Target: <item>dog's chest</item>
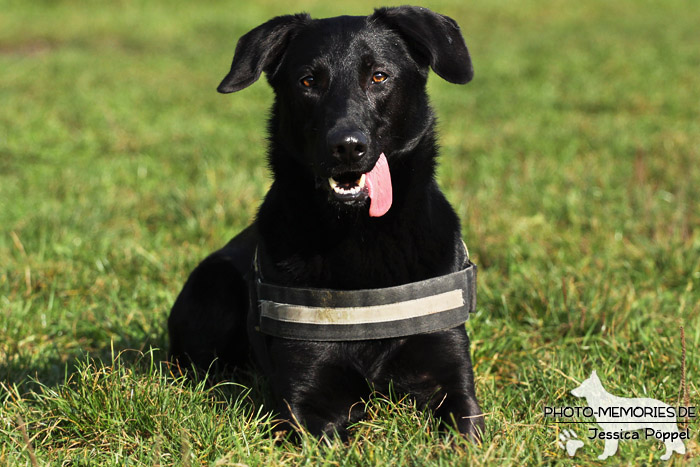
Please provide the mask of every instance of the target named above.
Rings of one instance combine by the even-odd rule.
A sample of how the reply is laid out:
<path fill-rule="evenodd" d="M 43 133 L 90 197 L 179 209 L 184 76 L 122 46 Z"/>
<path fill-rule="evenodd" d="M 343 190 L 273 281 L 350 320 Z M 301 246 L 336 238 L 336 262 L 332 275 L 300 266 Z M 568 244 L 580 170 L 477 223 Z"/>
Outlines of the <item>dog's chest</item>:
<path fill-rule="evenodd" d="M 329 248 L 318 248 L 306 253 L 293 253 L 275 264 L 276 280 L 287 285 L 345 290 L 378 288 L 399 285 L 420 280 L 440 274 L 440 266 L 444 267 L 444 259 L 435 254 L 432 248 L 419 244 L 412 238 L 404 238 L 397 242 L 395 237 L 378 237 L 370 239 L 348 239 Z"/>

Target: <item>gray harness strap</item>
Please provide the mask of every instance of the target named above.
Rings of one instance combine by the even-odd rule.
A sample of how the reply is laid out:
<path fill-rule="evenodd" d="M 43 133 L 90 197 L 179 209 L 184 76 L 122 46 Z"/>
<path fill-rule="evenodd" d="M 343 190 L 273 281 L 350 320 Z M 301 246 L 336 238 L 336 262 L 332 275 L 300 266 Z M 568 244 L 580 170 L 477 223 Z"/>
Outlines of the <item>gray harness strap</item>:
<path fill-rule="evenodd" d="M 464 266 L 460 271 L 421 281 L 387 288 L 351 290 L 285 287 L 263 282 L 260 276 L 256 258 L 256 268 L 254 290 L 258 309 L 259 329 L 264 334 L 296 340 L 331 341 L 351 341 L 400 337 L 449 329 L 465 323 L 476 307 L 476 266 L 467 259 Z"/>

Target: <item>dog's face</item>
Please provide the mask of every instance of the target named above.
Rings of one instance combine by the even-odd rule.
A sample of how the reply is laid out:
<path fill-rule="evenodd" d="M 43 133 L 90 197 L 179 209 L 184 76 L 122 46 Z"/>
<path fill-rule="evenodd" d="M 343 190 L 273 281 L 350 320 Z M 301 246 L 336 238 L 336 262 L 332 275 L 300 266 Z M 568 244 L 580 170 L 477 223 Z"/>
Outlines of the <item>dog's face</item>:
<path fill-rule="evenodd" d="M 450 82 L 467 83 L 472 77 L 471 62 L 459 29 L 453 20 L 423 8 L 401 7 L 377 10 L 369 17 L 342 17 L 314 20 L 305 15 L 277 17 L 240 38 L 230 72 L 219 86 L 220 92 L 233 92 L 248 86 L 265 70 L 276 95 L 270 129 L 279 147 L 271 147 L 271 167 L 276 171 L 302 167 L 300 183 L 312 184 L 329 203 L 355 209 L 370 205 L 370 216 L 381 216 L 390 208 L 392 195 L 390 167 L 399 158 L 414 148 L 434 123 L 424 90 L 429 66 Z"/>
<path fill-rule="evenodd" d="M 282 125 L 288 132 L 282 136 L 297 152 L 289 154 L 313 172 L 317 186 L 327 192 L 330 201 L 353 205 L 365 204 L 368 195 L 363 175 L 369 173 L 377 163 L 381 154 L 395 155 L 395 141 L 410 141 L 418 138 L 429 121 L 423 117 L 427 111 L 424 89 L 427 71 L 418 66 L 409 53 L 405 43 L 395 32 L 361 17 L 347 17 L 315 21 L 302 30 L 290 44 L 278 70 L 269 79 L 277 94 L 285 97 L 278 100 L 279 119 L 290 121 L 291 125 Z M 405 115 L 397 116 L 398 112 L 418 117 L 419 127 L 407 124 Z"/>
<path fill-rule="evenodd" d="M 582 382 L 578 387 L 571 390 L 571 394 L 579 398 L 588 396 L 597 393 L 602 387 L 600 380 L 597 376 L 596 371 L 593 371 L 590 377 Z"/>

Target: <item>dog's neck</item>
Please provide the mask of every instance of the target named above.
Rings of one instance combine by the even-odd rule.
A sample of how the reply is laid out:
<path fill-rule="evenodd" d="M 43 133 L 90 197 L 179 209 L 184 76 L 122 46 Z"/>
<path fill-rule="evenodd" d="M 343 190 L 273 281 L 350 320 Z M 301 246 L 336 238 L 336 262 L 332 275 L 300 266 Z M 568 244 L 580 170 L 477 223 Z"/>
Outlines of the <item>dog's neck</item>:
<path fill-rule="evenodd" d="M 366 209 L 341 210 L 328 205 L 311 178 L 300 170 L 277 177 L 258 214 L 258 224 L 262 247 L 269 264 L 263 264 L 272 281 L 292 285 L 347 289 L 385 287 L 420 280 L 458 270 L 461 266 L 461 243 L 459 220 L 439 189 L 434 178 L 436 148 L 431 134 L 418 144 L 414 150 L 394 159 L 391 169 L 394 201 L 390 210 L 382 217 L 370 219 Z M 397 244 L 403 245 L 401 251 L 395 250 Z"/>
<path fill-rule="evenodd" d="M 610 405 L 615 396 L 607 392 L 601 385 L 597 385 L 594 393 L 587 393 L 584 397 L 589 407 L 596 409 L 602 406 Z"/>

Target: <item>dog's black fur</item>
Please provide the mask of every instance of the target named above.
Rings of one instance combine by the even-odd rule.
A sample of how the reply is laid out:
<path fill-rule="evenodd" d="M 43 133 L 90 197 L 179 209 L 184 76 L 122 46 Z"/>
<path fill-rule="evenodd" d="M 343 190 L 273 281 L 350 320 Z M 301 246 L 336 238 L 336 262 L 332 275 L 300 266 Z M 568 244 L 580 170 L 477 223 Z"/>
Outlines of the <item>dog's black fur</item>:
<path fill-rule="evenodd" d="M 349 342 L 313 342 L 261 336 L 247 320 L 249 309 L 248 284 L 255 247 L 266 281 L 282 285 L 340 289 L 384 288 L 458 271 L 464 262 L 459 219 L 437 186 L 434 175 L 437 154 L 433 116 L 425 89 L 429 67 L 447 81 L 462 84 L 471 80 L 473 73 L 470 57 L 456 21 L 421 7 L 378 8 L 370 17 L 342 17 L 313 20 L 306 14 L 276 17 L 240 38 L 230 71 L 218 88 L 221 93 L 235 92 L 253 84 L 264 71 L 276 95 L 269 124 L 269 163 L 275 178 L 254 223 L 195 268 L 172 309 L 169 324 L 171 357 L 207 370 L 213 362 L 235 367 L 245 365 L 252 356 L 270 380 L 280 414 L 292 424 L 303 423 L 313 434 L 346 436 L 346 426 L 363 416 L 359 401 L 369 395 L 370 387 L 387 394 L 391 383 L 395 392 L 410 394 L 417 402 L 472 439 L 479 440 L 485 424 L 475 394 L 468 338 L 464 327 L 403 338 Z M 393 186 L 393 205 L 383 217 L 369 217 L 367 193 L 363 192 L 351 199 L 339 199 L 328 186 L 328 177 L 356 176 L 371 170 L 382 152 L 388 158 Z"/>

